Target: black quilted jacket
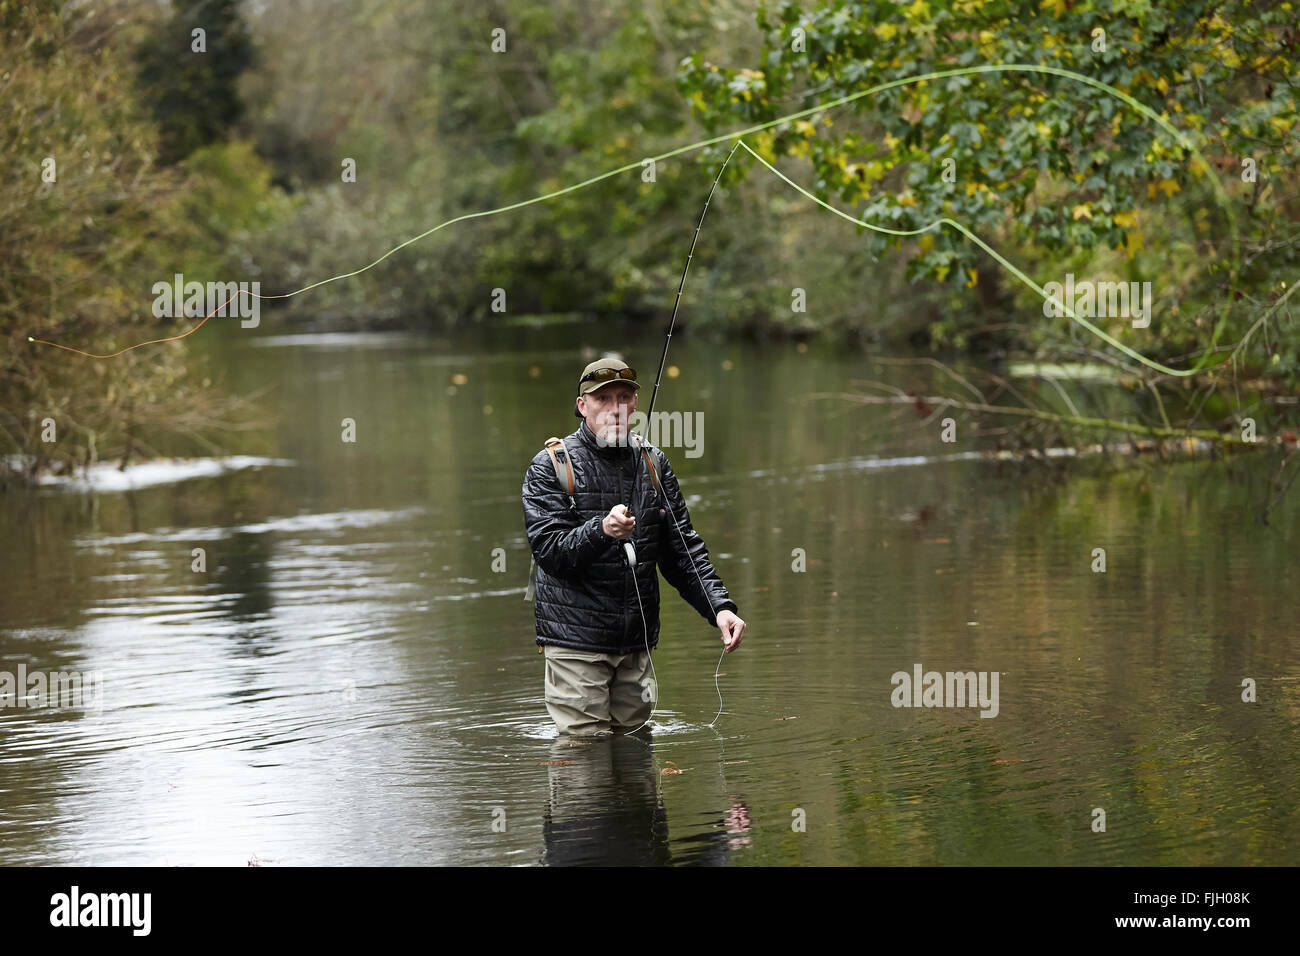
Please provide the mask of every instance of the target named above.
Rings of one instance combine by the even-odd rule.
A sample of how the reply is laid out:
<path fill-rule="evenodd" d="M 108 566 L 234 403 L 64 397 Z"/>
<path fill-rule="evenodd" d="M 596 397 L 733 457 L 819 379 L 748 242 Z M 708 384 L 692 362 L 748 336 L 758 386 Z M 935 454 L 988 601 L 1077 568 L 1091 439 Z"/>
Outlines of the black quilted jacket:
<path fill-rule="evenodd" d="M 575 471 L 576 513 L 558 480 L 549 455 L 544 448 L 533 459 L 525 475 L 522 492 L 526 534 L 537 565 L 535 600 L 536 642 L 605 653 L 627 653 L 647 646 L 632 576 L 621 543 L 603 532 L 602 520 L 616 504 L 626 504 L 637 520 L 631 539 L 637 551 L 636 577 L 651 648 L 656 647 L 659 629 L 659 589 L 656 568 L 712 626 L 717 610 L 739 611 L 710 562 L 704 542 L 693 529 L 679 485 L 664 453 L 647 444 L 658 465 L 661 479 L 691 556 L 684 552 L 682 542 L 638 452 L 628 447 L 603 447 L 584 422 L 564 441 Z"/>

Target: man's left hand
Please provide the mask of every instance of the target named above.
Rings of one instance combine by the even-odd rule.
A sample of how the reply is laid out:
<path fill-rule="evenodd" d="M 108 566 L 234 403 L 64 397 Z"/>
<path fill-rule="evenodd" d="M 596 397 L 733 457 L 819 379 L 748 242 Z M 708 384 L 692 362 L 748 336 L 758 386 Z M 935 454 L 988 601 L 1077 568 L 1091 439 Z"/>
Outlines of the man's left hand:
<path fill-rule="evenodd" d="M 725 651 L 729 653 L 741 645 L 746 627 L 746 622 L 729 609 L 718 612 L 715 619 L 721 634 L 721 638 L 725 647 Z"/>

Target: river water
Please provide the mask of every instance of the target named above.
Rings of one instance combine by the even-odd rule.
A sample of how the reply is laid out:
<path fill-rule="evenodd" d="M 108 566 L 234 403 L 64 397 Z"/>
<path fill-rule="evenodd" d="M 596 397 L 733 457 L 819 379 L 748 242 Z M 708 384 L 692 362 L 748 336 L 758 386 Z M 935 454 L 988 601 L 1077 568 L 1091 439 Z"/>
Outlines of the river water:
<path fill-rule="evenodd" d="M 987 445 L 958 413 L 953 443 L 921 412 L 806 399 L 807 393 L 861 391 L 863 379 L 934 389 L 933 369 L 878 368 L 864 355 L 675 340 L 657 411 L 681 411 L 696 431 L 664 442 L 700 531 L 749 628 L 743 647 L 718 665 L 719 636 L 664 583 L 658 705 L 650 736 L 572 744 L 557 736 L 541 701 L 543 671 L 523 593 L 530 564 L 519 497 L 524 468 L 546 438 L 578 426 L 570 410 L 577 371 L 611 341 L 651 381 L 663 340 L 566 326 L 516 326 L 474 336 L 322 335 L 242 337 L 232 328 L 215 331 L 204 344 L 225 388 L 254 398 L 265 422 L 224 439 L 234 467 L 158 481 L 10 493 L 0 508 L 0 671 L 80 674 L 80 702 L 30 698 L 0 708 L 0 864 L 246 865 L 657 863 L 800 864 L 1294 864 L 1300 861 L 1300 632 L 1296 495 L 1282 497 L 1261 521 L 1279 459 L 1270 451 L 1225 460 L 997 462 L 971 455 Z M 987 681 L 985 706 L 926 706 L 920 690 L 895 689 L 916 671 L 974 673 Z"/>

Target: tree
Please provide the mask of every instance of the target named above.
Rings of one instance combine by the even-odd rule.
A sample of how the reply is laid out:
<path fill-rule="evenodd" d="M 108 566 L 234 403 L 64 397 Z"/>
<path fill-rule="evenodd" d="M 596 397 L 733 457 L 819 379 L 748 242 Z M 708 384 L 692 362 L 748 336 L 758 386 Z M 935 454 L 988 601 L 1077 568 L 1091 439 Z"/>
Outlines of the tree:
<path fill-rule="evenodd" d="M 1142 345 L 1171 355 L 1196 350 L 1217 361 L 1286 281 L 1299 280 L 1293 222 L 1297 209 L 1291 182 L 1300 140 L 1297 121 L 1296 29 L 1293 4 L 1193 1 L 1163 7 L 1131 1 L 1104 10 L 1089 2 L 829 0 L 809 12 L 791 3 L 757 12 L 764 40 L 757 64 L 726 68 L 690 55 L 680 65 L 679 87 L 709 131 L 763 122 L 895 80 L 899 84 L 846 106 L 775 125 L 748 138 L 763 158 L 802 157 L 811 165 L 810 191 L 870 223 L 914 231 L 948 216 L 992 243 L 1016 243 L 1036 255 L 1121 249 L 1130 266 L 1168 275 L 1171 255 L 1189 267 L 1176 292 L 1182 308 Z M 946 282 L 968 303 L 972 288 L 999 274 L 983 251 L 950 228 L 913 240 L 867 233 L 864 254 L 908 247 L 907 277 Z M 970 73 L 922 82 L 904 82 L 923 73 L 1029 63 L 1069 70 L 1116 88 L 1184 131 L 1186 143 L 1114 96 L 1059 75 L 1012 71 Z M 1009 307 L 1008 297 L 985 295 L 985 315 Z M 740 178 L 755 160 L 738 152 L 730 178 Z M 1020 307 L 1043 305 L 1035 294 L 1014 291 Z M 708 159 L 716 162 L 730 144 L 719 144 Z M 1207 159 L 1210 169 L 1195 162 L 1191 146 Z M 1253 182 L 1240 174 L 1253 165 Z"/>
<path fill-rule="evenodd" d="M 160 162 L 174 164 L 201 147 L 227 139 L 244 113 L 237 86 L 240 75 L 254 63 L 254 48 L 235 0 L 186 0 L 141 43 L 138 55 L 138 79 L 161 130 Z"/>
<path fill-rule="evenodd" d="M 8 107 L 0 113 L 0 166 L 12 170 L 13 186 L 0 192 L 0 471 L 19 469 L 30 477 L 48 469 L 72 470 L 95 462 L 146 453 L 210 451 L 214 446 L 204 432 L 238 405 L 210 386 L 182 342 L 170 342 L 102 361 L 29 341 L 42 339 L 90 352 L 111 352 L 150 337 L 160 322 L 151 311 L 153 283 L 181 271 L 200 281 L 211 279 L 240 251 L 230 236 L 259 226 L 278 211 L 264 166 L 245 145 L 220 143 L 204 147 L 177 165 L 160 169 L 156 161 L 158 130 L 131 79 L 118 69 L 150 11 L 142 4 L 60 10 L 56 3 L 0 4 L 0 95 Z M 193 319 L 169 320 L 166 335 L 193 324 Z M 41 425 L 53 418 L 53 433 Z"/>

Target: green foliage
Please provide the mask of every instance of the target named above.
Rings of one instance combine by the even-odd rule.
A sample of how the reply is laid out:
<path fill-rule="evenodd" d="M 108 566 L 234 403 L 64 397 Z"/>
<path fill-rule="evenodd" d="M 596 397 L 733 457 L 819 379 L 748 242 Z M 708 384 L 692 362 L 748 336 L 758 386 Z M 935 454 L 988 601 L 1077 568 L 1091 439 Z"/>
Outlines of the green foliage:
<path fill-rule="evenodd" d="M 141 45 L 137 55 L 139 82 L 153 110 L 161 132 L 160 160 L 165 163 L 176 163 L 199 148 L 225 140 L 244 113 L 237 87 L 238 78 L 254 61 L 254 48 L 235 0 L 183 0 L 179 6 L 174 3 L 171 18 L 158 24 Z M 195 51 L 194 30 L 203 30 L 203 52 Z"/>
<path fill-rule="evenodd" d="M 268 9 L 257 23 L 258 34 L 284 53 L 254 76 L 250 96 L 258 102 L 252 122 L 260 142 L 313 144 L 277 167 L 277 179 L 302 183 L 302 201 L 292 220 L 266 234 L 262 249 L 263 274 L 283 277 L 285 287 L 348 271 L 446 219 L 524 200 L 688 142 L 699 134 L 673 88 L 679 53 L 715 31 L 719 14 L 655 0 L 607 6 L 558 0 L 528 8 L 418 3 L 382 18 L 370 11 Z M 506 288 L 510 314 L 557 311 L 664 319 L 712 174 L 685 156 L 658 165 L 655 183 L 642 182 L 639 168 L 563 197 L 496 216 L 459 223 L 404 249 L 365 275 L 326 286 L 290 304 L 297 314 L 403 325 L 496 318 L 489 310 L 491 289 Z M 754 290 L 755 260 L 737 258 L 712 295 L 695 297 L 687 323 L 711 319 L 719 324 L 741 304 L 762 315 L 762 295 Z M 718 214 L 696 260 L 699 280 L 739 241 L 755 242 L 751 221 Z M 339 163 L 345 156 L 357 159 L 357 183 L 340 183 Z M 506 30 L 507 53 L 491 52 L 491 30 Z M 332 66 L 338 57 L 368 65 L 345 76 Z M 314 38 L 310 48 L 280 42 L 292 32 Z M 343 15 L 347 29 L 323 21 Z"/>
<path fill-rule="evenodd" d="M 49 4 L 0 6 L 0 97 L 11 107 L 0 113 L 0 162 L 12 186 L 0 192 L 0 410 L 0 455 L 28 456 L 8 461 L 33 473 L 47 467 L 62 469 L 132 455 L 211 448 L 203 432 L 232 405 L 205 385 L 183 343 L 154 346 L 103 361 L 28 342 L 30 336 L 93 352 L 114 351 L 159 331 L 152 313 L 152 284 L 175 273 L 228 272 L 238 268 L 239 238 L 276 215 L 276 199 L 267 186 L 269 171 L 246 144 L 212 144 L 171 169 L 156 166 L 158 131 L 122 64 L 145 20 L 125 15 L 143 8 L 59 11 Z M 55 419 L 58 442 L 41 441 L 41 420 Z M 160 332 L 173 335 L 193 323 L 181 318 Z M 54 182 L 42 179 L 46 159 L 53 161 Z"/>
<path fill-rule="evenodd" d="M 757 14 L 764 41 L 755 67 L 723 67 L 694 54 L 682 61 L 678 86 L 709 131 L 759 123 L 891 80 L 984 63 L 1039 63 L 1079 72 L 1126 92 L 1185 130 L 1214 168 L 1202 169 L 1174 138 L 1115 98 L 1063 77 L 1022 73 L 986 73 L 897 86 L 834 111 L 776 125 L 749 138 L 764 158 L 802 157 L 811 167 L 809 191 L 868 222 L 904 230 L 921 228 L 945 216 L 1053 265 L 1076 250 L 1121 250 L 1130 259 L 1139 255 L 1147 277 L 1173 258 L 1198 266 L 1180 292 L 1182 318 L 1159 329 L 1166 351 L 1183 351 L 1214 342 L 1212 313 L 1233 284 L 1229 221 L 1206 180 L 1221 176 L 1248 241 L 1234 285 L 1266 298 L 1295 275 L 1296 254 L 1274 248 L 1295 212 L 1287 177 L 1294 172 L 1298 139 L 1295 11 L 1290 4 L 1221 3 L 1202 0 L 1168 5 L 956 0 L 950 3 L 830 0 L 810 11 L 790 3 Z M 952 307 L 973 299 L 966 325 L 988 321 L 1008 307 L 1041 308 L 1041 299 L 1027 290 L 979 295 L 965 291 L 984 279 L 985 253 L 946 228 L 917 242 L 866 232 L 861 244 L 874 256 L 906 245 L 908 279 L 948 283 Z M 1235 307 L 1229 332 L 1240 335 L 1259 309 Z M 1259 183 L 1245 184 L 1238 175 L 1247 156 L 1257 163 Z M 796 29 L 805 33 L 805 49 L 798 50 Z M 945 159 L 956 178 L 944 181 Z"/>

